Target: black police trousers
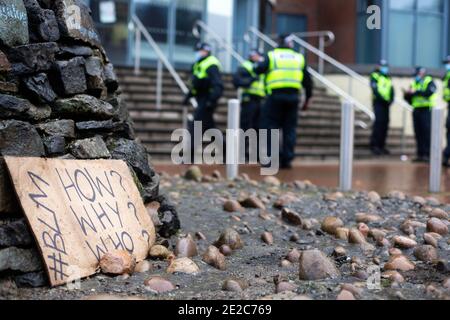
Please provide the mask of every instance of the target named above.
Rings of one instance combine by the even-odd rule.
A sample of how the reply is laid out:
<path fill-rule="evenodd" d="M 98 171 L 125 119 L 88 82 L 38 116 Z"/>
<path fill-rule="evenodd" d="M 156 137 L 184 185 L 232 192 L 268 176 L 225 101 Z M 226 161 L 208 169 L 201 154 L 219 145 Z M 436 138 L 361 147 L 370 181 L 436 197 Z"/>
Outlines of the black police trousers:
<path fill-rule="evenodd" d="M 390 116 L 390 104 L 385 102 L 375 101 L 373 106 L 375 115 L 375 121 L 373 126 L 373 130 L 370 143 L 370 147 L 373 149 L 378 148 L 376 149 L 384 150 L 386 146 L 386 142 L 389 128 Z"/>
<path fill-rule="evenodd" d="M 248 131 L 246 130 L 253 129 L 258 130 L 260 125 L 260 120 L 261 98 L 256 96 L 248 95 L 243 95 L 242 99 L 241 110 L 240 126 L 243 131 Z"/>
<path fill-rule="evenodd" d="M 196 98 L 198 106 L 195 110 L 193 117 L 193 121 L 189 123 L 189 131 L 191 138 L 191 146 L 192 156 L 194 153 L 194 138 L 199 139 L 201 142 L 202 137 L 194 137 L 194 122 L 201 122 L 202 128 L 202 136 L 207 130 L 215 128 L 214 113 L 218 103 L 208 101 L 208 96 L 198 96 L 194 98 Z"/>
<path fill-rule="evenodd" d="M 415 108 L 413 112 L 413 119 L 415 135 L 417 146 L 417 156 L 420 158 L 429 158 L 431 149 L 431 109 L 427 107 L 425 108 Z"/>
<path fill-rule="evenodd" d="M 282 145 L 280 149 L 280 160 L 281 166 L 287 166 L 295 159 L 295 149 L 297 136 L 296 131 L 298 120 L 298 116 L 299 94 L 293 93 L 274 93 L 268 97 L 265 104 L 263 105 L 261 115 L 261 129 L 265 129 L 269 130 L 268 135 L 267 148 L 268 156 L 271 157 L 271 137 L 270 130 L 277 129 L 282 129 Z"/>

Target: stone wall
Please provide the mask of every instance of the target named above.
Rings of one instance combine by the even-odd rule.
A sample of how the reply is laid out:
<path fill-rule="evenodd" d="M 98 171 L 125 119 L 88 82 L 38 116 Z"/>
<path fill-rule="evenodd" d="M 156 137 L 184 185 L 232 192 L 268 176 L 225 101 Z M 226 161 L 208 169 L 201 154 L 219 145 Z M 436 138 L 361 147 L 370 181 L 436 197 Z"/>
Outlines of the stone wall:
<path fill-rule="evenodd" d="M 145 203 L 155 207 L 155 202 L 159 203 L 158 216 L 152 215 L 161 237 L 169 237 L 179 229 L 179 222 L 175 208 L 159 192 L 159 177 L 149 164 L 147 151 L 135 138 L 133 127 L 125 102 L 120 97 L 119 85 L 112 66 L 101 45 L 88 8 L 80 0 L 0 0 L 0 275 L 12 275 L 19 285 L 41 285 L 47 281 L 35 245 L 16 198 L 7 173 L 2 156 L 56 157 L 66 159 L 122 159 L 128 163 Z"/>

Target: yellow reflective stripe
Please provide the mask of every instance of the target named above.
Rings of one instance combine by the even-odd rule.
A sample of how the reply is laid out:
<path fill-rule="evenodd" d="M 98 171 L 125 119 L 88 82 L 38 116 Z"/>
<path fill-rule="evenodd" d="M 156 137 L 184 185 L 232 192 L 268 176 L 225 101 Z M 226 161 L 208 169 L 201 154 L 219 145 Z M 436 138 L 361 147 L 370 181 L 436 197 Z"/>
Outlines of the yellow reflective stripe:
<path fill-rule="evenodd" d="M 199 79 L 203 79 L 207 78 L 207 71 L 210 67 L 215 66 L 216 66 L 220 69 L 222 68 L 220 62 L 217 58 L 213 56 L 210 56 L 205 59 L 199 62 L 197 62 L 194 66 L 193 75 Z"/>

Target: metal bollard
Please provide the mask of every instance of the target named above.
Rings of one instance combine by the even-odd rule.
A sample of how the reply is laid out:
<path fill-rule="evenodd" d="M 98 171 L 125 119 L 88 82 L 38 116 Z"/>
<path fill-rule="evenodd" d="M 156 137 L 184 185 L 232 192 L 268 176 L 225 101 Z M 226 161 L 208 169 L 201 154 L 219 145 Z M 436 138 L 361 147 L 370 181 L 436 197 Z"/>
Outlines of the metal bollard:
<path fill-rule="evenodd" d="M 431 149 L 430 154 L 430 172 L 429 191 L 432 193 L 439 193 L 441 190 L 442 159 L 442 152 L 444 129 L 444 120 L 445 112 L 443 108 L 436 107 L 432 109 Z"/>
<path fill-rule="evenodd" d="M 157 65 L 157 74 L 156 93 L 156 106 L 159 111 L 161 109 L 162 101 L 163 80 L 163 64 L 161 60 L 159 58 Z"/>
<path fill-rule="evenodd" d="M 236 179 L 238 175 L 239 159 L 239 140 L 240 118 L 240 101 L 236 99 L 233 99 L 228 101 L 228 122 L 226 136 L 226 172 L 228 180 L 232 180 Z"/>
<path fill-rule="evenodd" d="M 341 124 L 340 161 L 340 190 L 346 192 L 352 189 L 353 166 L 354 146 L 354 110 L 353 105 L 347 101 L 343 103 L 342 109 Z"/>

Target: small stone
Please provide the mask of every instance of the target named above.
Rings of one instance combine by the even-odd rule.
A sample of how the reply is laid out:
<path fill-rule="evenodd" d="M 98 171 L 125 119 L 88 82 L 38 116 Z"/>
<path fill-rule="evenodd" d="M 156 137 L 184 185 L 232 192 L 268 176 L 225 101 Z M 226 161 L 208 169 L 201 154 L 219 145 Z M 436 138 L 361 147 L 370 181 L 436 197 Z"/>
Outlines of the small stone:
<path fill-rule="evenodd" d="M 426 200 L 422 197 L 418 196 L 414 196 L 412 199 L 413 202 L 421 206 L 427 205 L 426 204 Z"/>
<path fill-rule="evenodd" d="M 382 272 L 382 277 L 389 280 L 389 281 L 397 283 L 403 283 L 405 280 L 403 276 L 398 272 L 394 270 L 390 270 L 392 271 L 387 271 L 383 273 Z"/>
<path fill-rule="evenodd" d="M 391 270 L 404 271 L 404 272 L 413 270 L 415 269 L 415 265 L 411 262 L 410 262 L 408 258 L 402 255 L 393 255 L 389 260 L 384 266 L 384 270 Z"/>
<path fill-rule="evenodd" d="M 322 252 L 318 250 L 310 250 L 306 251 L 302 251 L 299 262 L 299 276 L 301 280 L 318 280 L 332 278 L 336 278 L 340 276 L 340 273 L 333 262 Z"/>
<path fill-rule="evenodd" d="M 104 254 L 100 260 L 99 265 L 103 273 L 107 274 L 116 275 L 129 274 L 133 273 L 136 265 L 136 260 L 128 251 L 122 250 L 116 250 L 111 252 Z"/>
<path fill-rule="evenodd" d="M 45 73 L 40 73 L 35 75 L 23 78 L 22 81 L 22 86 L 29 97 L 34 101 L 38 103 L 45 104 L 53 103 L 57 98 L 56 94 L 51 87 L 50 82 Z"/>
<path fill-rule="evenodd" d="M 188 258 L 178 258 L 173 260 L 172 260 L 166 271 L 168 273 L 194 274 L 192 275 L 194 275 L 199 273 L 200 271 L 199 267 L 195 264 L 195 262 Z"/>
<path fill-rule="evenodd" d="M 216 170 L 215 169 L 211 175 L 214 179 L 221 180 L 222 180 L 222 173 L 221 175 L 220 171 Z"/>
<path fill-rule="evenodd" d="M 215 246 L 219 248 L 223 245 L 227 245 L 233 250 L 241 249 L 244 246 L 241 239 L 239 235 L 234 229 L 228 228 L 222 233 L 217 241 L 216 240 Z"/>
<path fill-rule="evenodd" d="M 197 166 L 192 166 L 185 172 L 184 176 L 186 180 L 189 180 L 199 182 L 201 181 L 203 175 L 202 174 L 201 169 Z"/>
<path fill-rule="evenodd" d="M 186 237 L 178 240 L 176 245 L 175 254 L 178 258 L 186 257 L 190 258 L 198 255 L 197 246 L 193 239 L 191 235 L 189 235 Z"/>
<path fill-rule="evenodd" d="M 17 271 L 25 273 L 39 271 L 43 269 L 42 262 L 38 252 L 34 250 L 28 249 L 21 249 L 14 247 L 9 247 L 4 249 L 0 249 L 0 272 L 5 271 Z"/>
<path fill-rule="evenodd" d="M 176 287 L 168 280 L 158 276 L 154 276 L 144 281 L 144 286 L 145 284 L 146 289 L 156 293 L 164 293 L 172 291 L 176 289 Z"/>
<path fill-rule="evenodd" d="M 13 65 L 13 70 L 15 67 L 15 73 L 24 74 L 30 74 L 42 71 L 49 71 L 55 62 L 55 55 L 58 51 L 58 45 L 54 42 L 47 42 L 43 43 L 37 43 L 13 47 L 9 53 L 10 61 Z"/>
<path fill-rule="evenodd" d="M 303 223 L 302 224 L 302 219 L 298 213 L 286 208 L 283 208 L 282 212 L 281 212 L 283 220 L 287 222 L 292 225 L 301 227 Z"/>
<path fill-rule="evenodd" d="M 445 220 L 449 219 L 449 214 L 443 210 L 438 208 L 434 208 L 429 215 L 431 218 L 435 218 L 443 220 Z"/>
<path fill-rule="evenodd" d="M 369 234 L 368 236 L 372 238 L 376 241 L 380 241 L 386 237 L 387 236 L 386 232 L 383 231 L 379 229 L 370 229 Z"/>
<path fill-rule="evenodd" d="M 294 249 L 291 250 L 286 257 L 287 260 L 292 263 L 298 263 L 300 258 L 301 254 L 298 250 L 294 248 Z"/>
<path fill-rule="evenodd" d="M 343 221 L 340 218 L 332 216 L 329 216 L 324 219 L 321 226 L 321 229 L 325 232 L 329 234 L 335 235 L 336 233 L 337 228 L 340 228 L 344 226 L 344 225 Z"/>
<path fill-rule="evenodd" d="M 413 240 L 410 238 L 402 236 L 395 236 L 393 239 L 394 244 L 399 247 L 404 249 L 408 249 L 413 248 L 417 246 L 417 242 Z"/>
<path fill-rule="evenodd" d="M 280 266 L 283 268 L 288 268 L 292 266 L 292 263 L 289 261 L 285 259 L 282 259 L 280 263 Z"/>
<path fill-rule="evenodd" d="M 406 200 L 406 196 L 403 192 L 399 191 L 392 191 L 388 193 L 388 197 L 392 199 L 394 199 L 402 201 Z"/>
<path fill-rule="evenodd" d="M 1 0 L 0 4 L 3 8 L 2 16 L 0 20 L 0 42 L 7 46 L 11 47 L 28 43 L 29 41 L 28 22 L 26 9 L 24 5 L 23 1 L 13 0 L 15 1 L 5 1 Z"/>
<path fill-rule="evenodd" d="M 272 186 L 277 187 L 281 186 L 281 183 L 279 179 L 274 176 L 268 176 L 264 178 L 263 182 L 268 185 Z"/>
<path fill-rule="evenodd" d="M 92 56 L 93 55 L 93 51 L 90 47 L 86 46 L 78 45 L 69 45 L 71 46 L 64 45 L 60 45 L 59 49 L 60 49 L 57 55 L 58 58 L 64 59 L 66 60 L 77 56 L 88 57 Z"/>
<path fill-rule="evenodd" d="M 418 246 L 414 251 L 414 256 L 419 260 L 425 262 L 432 262 L 438 259 L 438 253 L 434 246 L 428 245 Z"/>
<path fill-rule="evenodd" d="M 356 300 L 354 296 L 351 292 L 346 290 L 342 290 L 337 297 L 336 301 L 337 300 L 342 301 L 349 301 Z"/>
<path fill-rule="evenodd" d="M 103 139 L 99 136 L 95 136 L 94 138 L 89 138 L 75 141 L 69 148 L 72 155 L 78 159 L 98 159 L 105 158 L 107 159 L 112 157 Z"/>
<path fill-rule="evenodd" d="M 350 230 L 347 228 L 337 228 L 336 231 L 335 235 L 337 239 L 348 241 Z"/>
<path fill-rule="evenodd" d="M 217 269 L 221 270 L 225 270 L 226 268 L 225 256 L 214 246 L 209 246 L 203 256 L 203 261 Z"/>
<path fill-rule="evenodd" d="M 326 201 L 337 202 L 339 200 L 344 198 L 344 194 L 340 192 L 334 192 L 336 193 L 331 193 L 324 195 L 324 200 Z"/>
<path fill-rule="evenodd" d="M 232 213 L 235 212 L 243 212 L 244 210 L 244 209 L 237 201 L 233 200 L 227 200 L 223 205 L 223 207 L 224 211 Z"/>
<path fill-rule="evenodd" d="M 275 293 L 290 292 L 294 292 L 296 291 L 298 287 L 294 284 L 287 282 L 279 282 L 276 286 Z"/>
<path fill-rule="evenodd" d="M 389 255 L 392 256 L 398 255 L 402 255 L 402 251 L 400 249 L 396 248 L 390 248 L 389 251 Z"/>
<path fill-rule="evenodd" d="M 48 136 L 50 137 L 45 137 L 44 136 L 43 141 L 45 148 L 47 157 L 48 156 L 61 156 L 65 154 L 65 150 L 66 142 L 64 137 L 60 136 Z"/>
<path fill-rule="evenodd" d="M 75 138 L 75 122 L 72 120 L 54 120 L 50 121 L 36 125 L 38 131 L 50 136 L 60 136 L 66 138 L 71 138 L 69 139 Z"/>
<path fill-rule="evenodd" d="M 56 115 L 64 118 L 65 117 L 76 120 L 83 120 L 87 119 L 94 120 L 106 120 L 110 119 L 115 116 L 115 112 L 114 107 L 110 104 L 104 101 L 98 99 L 92 96 L 83 94 L 80 94 L 73 97 L 65 99 L 61 99 L 56 101 L 52 108 Z"/>
<path fill-rule="evenodd" d="M 149 252 L 149 256 L 153 259 L 158 260 L 166 260 L 174 256 L 172 252 L 168 249 L 165 247 L 161 245 L 155 245 L 154 247 L 153 245 Z"/>
<path fill-rule="evenodd" d="M 380 196 L 377 192 L 373 191 L 372 191 L 368 193 L 368 198 L 371 203 L 375 203 L 376 204 L 380 202 L 381 201 L 381 197 Z"/>
<path fill-rule="evenodd" d="M 43 287 L 48 285 L 48 278 L 45 272 L 41 271 L 42 272 L 36 272 L 28 273 L 14 277 L 14 281 L 19 288 L 36 288 Z"/>
<path fill-rule="evenodd" d="M 449 230 L 448 231 L 448 226 L 441 220 L 437 218 L 431 218 L 427 223 L 427 231 L 431 232 L 436 233 L 443 236 L 447 235 Z"/>
<path fill-rule="evenodd" d="M 153 268 L 152 264 L 149 261 L 145 260 L 136 264 L 135 270 L 133 270 L 137 273 L 146 273 L 152 270 Z"/>
<path fill-rule="evenodd" d="M 259 198 L 255 196 L 252 196 L 240 201 L 240 204 L 245 208 L 251 208 L 265 210 L 266 208 L 264 204 Z"/>
<path fill-rule="evenodd" d="M 365 238 L 367 238 L 369 234 L 370 230 L 368 226 L 364 223 L 358 223 L 357 228 Z"/>
<path fill-rule="evenodd" d="M 241 292 L 247 288 L 249 286 L 248 285 L 245 281 L 234 279 L 229 279 L 225 281 L 222 286 L 222 290 L 226 291 L 235 292 Z"/>
<path fill-rule="evenodd" d="M 31 246 L 34 242 L 32 235 L 27 224 L 23 218 L 19 220 L 13 221 L 0 224 L 0 247 L 27 247 Z"/>
<path fill-rule="evenodd" d="M 382 218 L 378 215 L 369 214 L 363 213 L 357 213 L 356 216 L 356 222 L 361 223 L 366 223 L 366 224 L 378 222 L 382 220 Z"/>
<path fill-rule="evenodd" d="M 299 201 L 298 197 L 292 193 L 287 193 L 282 195 L 275 201 L 275 202 L 273 206 L 274 208 L 281 209 L 287 207 L 293 203 Z"/>
<path fill-rule="evenodd" d="M 339 246 L 335 248 L 333 252 L 333 256 L 338 257 L 345 257 L 347 254 L 347 252 L 345 248 L 340 246 Z"/>
<path fill-rule="evenodd" d="M 349 243 L 356 244 L 365 244 L 366 242 L 366 240 L 364 236 L 358 229 L 354 228 L 350 230 L 349 233 L 348 239 Z"/>
<path fill-rule="evenodd" d="M 206 241 L 207 239 L 205 235 L 201 232 L 197 232 L 196 231 L 195 236 L 197 240 Z"/>
<path fill-rule="evenodd" d="M 438 247 L 438 241 L 443 237 L 436 233 L 426 233 L 422 236 L 424 237 L 424 242 L 429 245 L 431 245 L 436 248 Z"/>
<path fill-rule="evenodd" d="M 33 157 L 39 157 L 44 156 L 45 152 L 43 143 L 41 138 L 37 132 L 34 126 L 26 122 L 11 120 L 4 121 L 0 121 L 0 155 L 19 156 L 26 157 L 28 156 Z"/>
<path fill-rule="evenodd" d="M 230 256 L 232 253 L 232 249 L 227 245 L 221 245 L 219 249 L 221 253 L 225 256 Z"/>
<path fill-rule="evenodd" d="M 450 278 L 448 278 L 444 280 L 442 285 L 443 285 L 444 288 L 449 289 L 450 289 Z"/>
<path fill-rule="evenodd" d="M 274 243 L 273 236 L 270 232 L 264 232 L 261 236 L 261 240 L 265 243 L 269 245 L 272 245 Z"/>

